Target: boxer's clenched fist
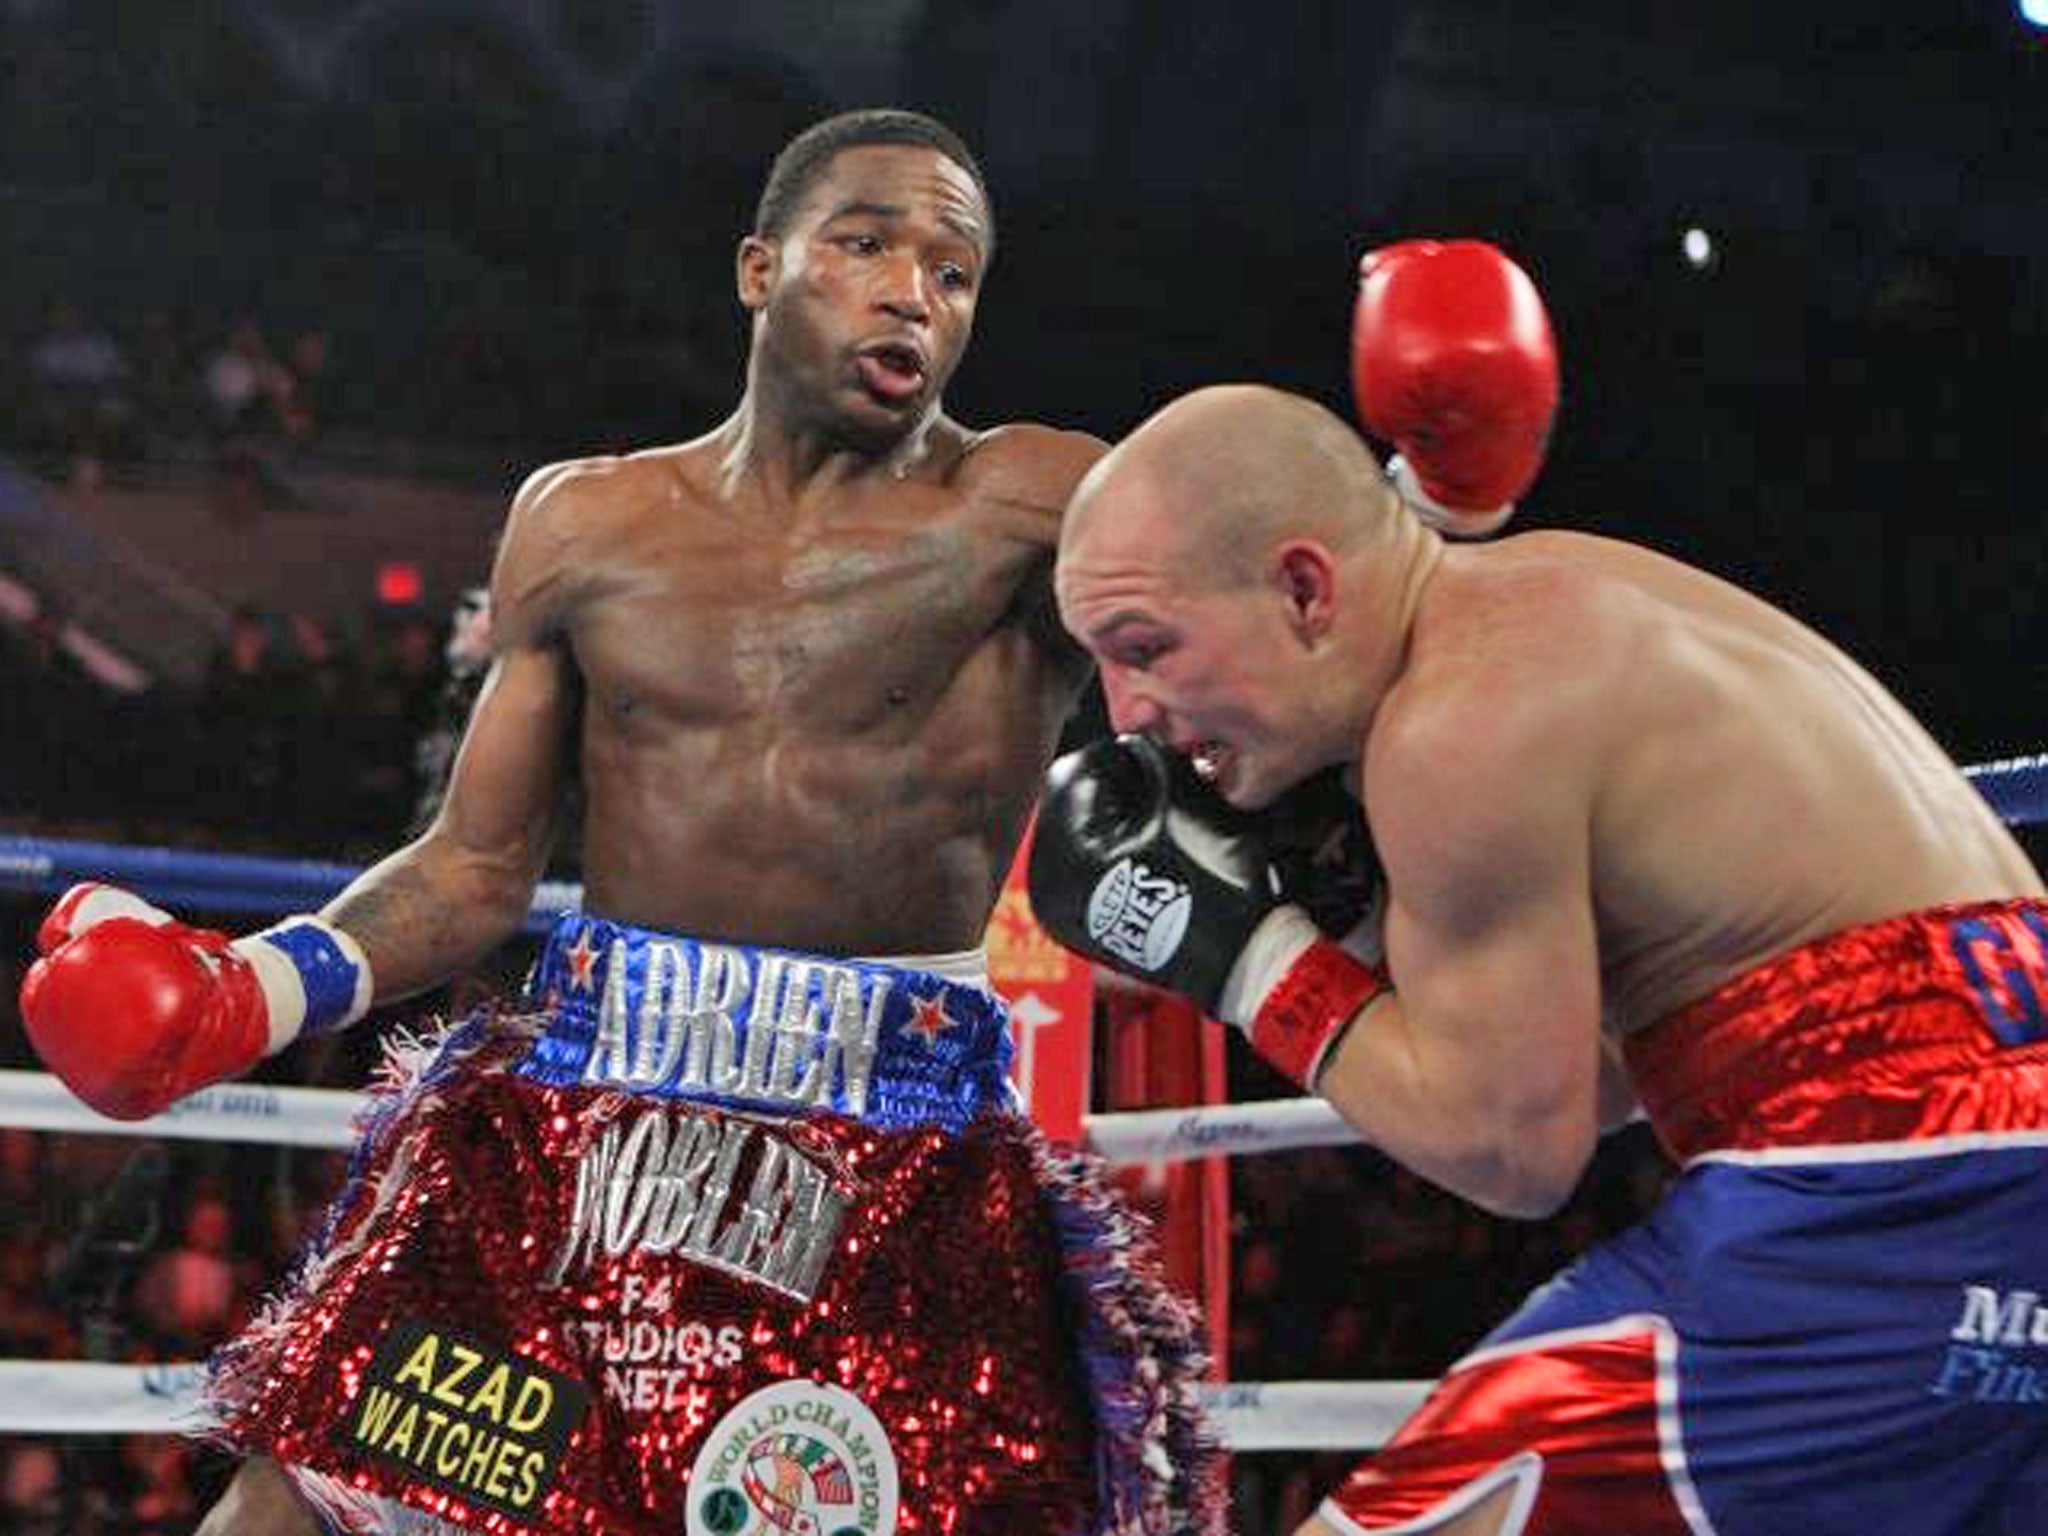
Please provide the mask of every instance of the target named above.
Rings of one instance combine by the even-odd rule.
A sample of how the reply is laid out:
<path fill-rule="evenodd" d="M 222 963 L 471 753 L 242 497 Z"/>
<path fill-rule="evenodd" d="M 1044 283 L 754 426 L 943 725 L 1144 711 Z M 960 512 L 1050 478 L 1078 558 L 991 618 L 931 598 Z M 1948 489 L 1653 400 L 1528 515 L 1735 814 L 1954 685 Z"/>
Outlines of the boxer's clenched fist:
<path fill-rule="evenodd" d="M 76 885 L 57 903 L 38 930 L 39 958 L 23 980 L 19 1002 L 26 1031 L 41 1060 L 84 1102 L 112 1119 L 146 1119 L 195 1089 L 240 1074 L 305 1031 L 340 1027 L 366 1010 L 371 990 L 367 963 L 353 939 L 315 918 L 298 916 L 243 940 L 183 924 L 135 895 L 104 884 Z"/>

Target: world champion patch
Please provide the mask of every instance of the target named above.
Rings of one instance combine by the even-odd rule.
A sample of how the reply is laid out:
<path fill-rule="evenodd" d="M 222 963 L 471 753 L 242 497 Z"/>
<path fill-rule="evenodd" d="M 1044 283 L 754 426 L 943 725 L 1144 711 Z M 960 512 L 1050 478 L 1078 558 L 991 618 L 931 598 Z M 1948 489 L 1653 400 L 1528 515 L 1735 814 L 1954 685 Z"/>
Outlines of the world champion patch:
<path fill-rule="evenodd" d="M 747 1395 L 719 1420 L 699 1449 L 688 1486 L 687 1536 L 738 1536 L 759 1531 L 786 1536 L 893 1536 L 897 1526 L 899 1479 L 896 1457 L 879 1420 L 860 1398 L 839 1387 L 807 1379 L 789 1379 Z"/>
<path fill-rule="evenodd" d="M 520 1355 L 417 1320 L 401 1320 L 383 1336 L 364 1375 L 359 1398 L 335 1433 L 340 1441 L 458 1498 L 519 1518 L 535 1513 L 558 1472 L 562 1457 L 587 1407 L 590 1392 L 581 1382 Z"/>

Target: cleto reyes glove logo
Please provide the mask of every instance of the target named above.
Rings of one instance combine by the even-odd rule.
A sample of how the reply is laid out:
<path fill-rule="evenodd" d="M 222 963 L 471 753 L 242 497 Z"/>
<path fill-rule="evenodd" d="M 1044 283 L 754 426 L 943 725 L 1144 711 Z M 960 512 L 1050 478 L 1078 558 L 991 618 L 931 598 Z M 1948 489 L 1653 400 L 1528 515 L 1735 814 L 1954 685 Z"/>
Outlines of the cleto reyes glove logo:
<path fill-rule="evenodd" d="M 1139 970 L 1157 972 L 1175 956 L 1187 928 L 1192 909 L 1191 890 L 1186 884 L 1127 857 L 1120 860 L 1100 878 L 1090 896 L 1086 914 L 1087 932 L 1109 955 Z"/>

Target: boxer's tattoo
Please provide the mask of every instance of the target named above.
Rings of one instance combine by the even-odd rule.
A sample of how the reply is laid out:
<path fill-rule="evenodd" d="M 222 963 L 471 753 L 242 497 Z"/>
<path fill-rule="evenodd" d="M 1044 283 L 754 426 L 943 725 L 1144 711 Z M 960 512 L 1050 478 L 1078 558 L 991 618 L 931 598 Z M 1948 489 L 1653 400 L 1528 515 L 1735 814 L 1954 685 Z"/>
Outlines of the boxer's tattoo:
<path fill-rule="evenodd" d="M 327 919 L 354 937 L 371 959 L 380 998 L 403 994 L 424 983 L 412 980 L 417 974 L 438 975 L 464 961 L 479 944 L 476 924 L 464 920 L 465 903 L 453 901 L 420 870 L 401 864 L 379 871 L 375 879 L 341 895 L 326 912 Z"/>

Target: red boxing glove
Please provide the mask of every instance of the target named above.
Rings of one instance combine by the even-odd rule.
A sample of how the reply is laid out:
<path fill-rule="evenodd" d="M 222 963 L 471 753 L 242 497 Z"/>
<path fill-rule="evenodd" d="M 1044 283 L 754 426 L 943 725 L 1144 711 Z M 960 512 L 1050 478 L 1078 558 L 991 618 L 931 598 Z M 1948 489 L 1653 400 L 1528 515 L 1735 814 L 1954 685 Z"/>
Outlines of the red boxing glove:
<path fill-rule="evenodd" d="M 1406 499 L 1432 527 L 1474 538 L 1499 529 L 1540 471 L 1559 400 L 1559 373 L 1554 336 L 1541 298 L 1528 276 L 1498 249 L 1482 241 L 1404 241 L 1363 257 L 1352 334 L 1352 375 L 1357 413 L 1368 432 L 1393 444 L 1398 454 L 1388 467 Z"/>
<path fill-rule="evenodd" d="M 343 1027 L 367 1010 L 374 990 L 366 956 L 350 936 L 317 918 L 300 914 L 240 940 L 182 924 L 134 894 L 95 882 L 74 886 L 53 908 L 37 932 L 41 958 L 30 969 L 21 988 L 21 1013 L 37 1055 L 86 1103 L 112 1119 L 147 1119 L 191 1091 L 239 1074 L 304 1033 Z"/>
<path fill-rule="evenodd" d="M 58 945 L 30 968 L 20 992 L 21 1011 L 28 1038 L 43 1061 L 85 1104 L 116 1120 L 144 1120 L 196 1088 L 242 1073 L 263 1057 L 269 1044 L 268 1009 L 252 965 L 230 949 L 225 934 L 125 915 L 107 917 Z"/>

